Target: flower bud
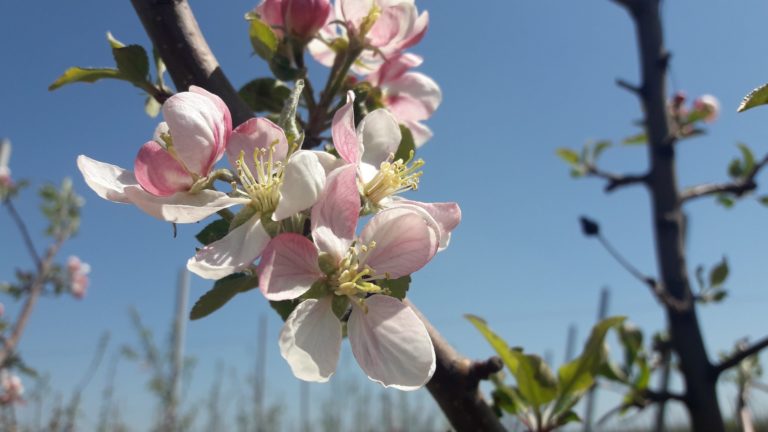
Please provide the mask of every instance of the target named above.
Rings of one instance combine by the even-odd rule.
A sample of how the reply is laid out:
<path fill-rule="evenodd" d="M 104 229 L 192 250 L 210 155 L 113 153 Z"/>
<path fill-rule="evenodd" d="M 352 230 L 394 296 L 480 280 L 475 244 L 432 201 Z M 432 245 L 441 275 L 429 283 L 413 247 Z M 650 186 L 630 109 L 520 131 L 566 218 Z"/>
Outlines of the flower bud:
<path fill-rule="evenodd" d="M 719 114 L 720 108 L 719 100 L 715 97 L 707 94 L 701 96 L 694 101 L 694 109 L 703 113 L 704 117 L 704 121 L 710 123 L 716 120 Z"/>
<path fill-rule="evenodd" d="M 9 167 L 9 163 L 11 152 L 11 144 L 9 140 L 5 139 L 0 142 L 0 186 L 9 186 L 12 184 L 11 177 L 11 172 Z"/>
<path fill-rule="evenodd" d="M 302 40 L 309 40 L 325 25 L 331 10 L 330 0 L 282 0 L 282 14 L 285 27 L 288 33 Z"/>

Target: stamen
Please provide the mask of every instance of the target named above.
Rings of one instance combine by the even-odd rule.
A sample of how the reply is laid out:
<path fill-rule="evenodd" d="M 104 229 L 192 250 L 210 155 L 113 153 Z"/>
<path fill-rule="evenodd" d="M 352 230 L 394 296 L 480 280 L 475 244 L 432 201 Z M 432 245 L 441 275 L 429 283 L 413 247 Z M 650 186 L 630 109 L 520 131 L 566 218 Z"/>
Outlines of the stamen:
<path fill-rule="evenodd" d="M 409 157 L 406 161 L 399 159 L 393 162 L 386 161 L 381 163 L 379 171 L 363 188 L 363 193 L 372 204 L 378 205 L 384 198 L 411 190 L 417 190 L 422 171 L 419 169 L 424 165 L 424 161 L 420 159 L 413 161 L 414 153 L 415 152 L 411 151 Z M 393 159 L 394 155 L 391 154 L 389 160 Z"/>

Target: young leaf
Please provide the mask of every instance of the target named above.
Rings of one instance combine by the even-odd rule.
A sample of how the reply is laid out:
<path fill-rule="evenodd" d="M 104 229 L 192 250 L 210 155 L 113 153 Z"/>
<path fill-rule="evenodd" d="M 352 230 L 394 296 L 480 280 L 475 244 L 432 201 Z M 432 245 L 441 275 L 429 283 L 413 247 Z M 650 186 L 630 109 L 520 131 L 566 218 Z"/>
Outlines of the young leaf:
<path fill-rule="evenodd" d="M 123 78 L 134 83 L 142 83 L 147 82 L 149 75 L 149 62 L 147 54 L 143 47 L 136 45 L 129 45 L 118 48 L 113 48 L 113 55 L 118 69 Z"/>
<path fill-rule="evenodd" d="M 270 61 L 276 52 L 278 45 L 278 39 L 271 27 L 256 16 L 251 15 L 249 18 L 250 23 L 249 30 L 249 36 L 253 47 L 257 55 L 266 60 Z"/>
<path fill-rule="evenodd" d="M 709 275 L 709 284 L 710 288 L 715 288 L 720 287 L 724 283 L 728 276 L 729 272 L 729 268 L 728 263 L 726 257 L 723 257 L 722 261 L 712 268 Z"/>
<path fill-rule="evenodd" d="M 394 160 L 402 159 L 403 161 L 407 161 L 410 157 L 411 152 L 416 150 L 415 143 L 412 132 L 405 125 L 400 125 L 401 137 L 401 141 L 394 158 Z"/>
<path fill-rule="evenodd" d="M 592 150 L 592 161 L 596 161 L 604 151 L 612 145 L 611 141 L 605 140 L 601 140 L 594 144 L 594 146 Z"/>
<path fill-rule="evenodd" d="M 748 94 L 744 98 L 737 109 L 737 112 L 742 112 L 751 108 L 762 105 L 768 103 L 768 84 L 765 84 L 753 90 Z"/>
<path fill-rule="evenodd" d="M 190 313 L 190 320 L 196 320 L 202 318 L 214 312 L 223 306 L 236 295 L 241 292 L 247 291 L 258 286 L 258 277 L 247 273 L 235 273 L 219 280 L 215 283 L 212 289 L 199 298 L 193 307 Z"/>
<path fill-rule="evenodd" d="M 718 194 L 715 201 L 722 205 L 726 208 L 730 208 L 734 206 L 735 202 L 735 200 L 729 196 L 725 194 Z"/>
<path fill-rule="evenodd" d="M 72 67 L 67 70 L 48 87 L 49 92 L 55 90 L 67 84 L 78 82 L 83 82 L 92 83 L 98 80 L 108 78 L 117 79 L 121 78 L 119 71 L 117 69 L 109 68 L 88 68 Z"/>
<path fill-rule="evenodd" d="M 259 78 L 249 82 L 239 90 L 239 95 L 249 106 L 253 111 L 260 112 L 266 111 L 267 112 L 280 113 L 285 105 L 285 102 L 291 94 L 291 89 L 282 82 L 272 78 Z"/>
<path fill-rule="evenodd" d="M 626 138 L 621 142 L 625 145 L 641 145 L 646 144 L 648 139 L 646 134 L 645 132 L 641 132 L 641 133 L 636 134 Z"/>
<path fill-rule="evenodd" d="M 741 152 L 743 157 L 743 162 L 742 166 L 745 174 L 749 172 L 753 169 L 755 165 L 755 161 L 753 153 L 749 147 L 742 143 L 738 143 L 737 145 Z"/>
<path fill-rule="evenodd" d="M 577 152 L 576 152 L 571 149 L 567 148 L 558 148 L 555 153 L 563 160 L 567 163 L 571 165 L 577 165 L 580 161 L 580 157 Z"/>
<path fill-rule="evenodd" d="M 279 314 L 284 322 L 297 306 L 298 306 L 299 302 L 292 300 L 285 300 L 281 301 L 270 301 L 270 306 Z"/>
<path fill-rule="evenodd" d="M 390 295 L 401 300 L 405 299 L 411 280 L 410 275 L 395 279 L 384 279 L 377 282 L 382 288 L 386 288 L 390 290 Z"/>
<path fill-rule="evenodd" d="M 219 219 L 209 224 L 198 233 L 195 237 L 202 245 L 207 245 L 224 237 L 229 231 L 229 222 L 223 219 Z"/>

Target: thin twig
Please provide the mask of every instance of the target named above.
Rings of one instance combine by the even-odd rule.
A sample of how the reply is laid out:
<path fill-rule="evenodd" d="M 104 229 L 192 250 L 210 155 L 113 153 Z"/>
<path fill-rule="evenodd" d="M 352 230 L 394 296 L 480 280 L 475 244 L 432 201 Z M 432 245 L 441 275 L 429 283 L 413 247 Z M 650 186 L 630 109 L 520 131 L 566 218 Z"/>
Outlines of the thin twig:
<path fill-rule="evenodd" d="M 646 184 L 648 180 L 648 174 L 637 175 L 633 174 L 623 175 L 613 173 L 600 169 L 592 164 L 586 164 L 586 174 L 590 176 L 600 178 L 606 180 L 605 192 L 611 192 L 621 187 L 637 184 Z"/>
<path fill-rule="evenodd" d="M 695 186 L 684 190 L 681 194 L 681 199 L 685 202 L 698 198 L 726 193 L 729 193 L 740 197 L 756 189 L 757 185 L 755 179 L 758 174 L 768 163 L 768 154 L 757 163 L 742 177 L 732 182 L 716 184 L 707 184 Z"/>
<path fill-rule="evenodd" d="M 42 261 L 37 252 L 26 224 L 20 216 L 12 202 L 11 199 L 6 199 L 4 203 L 14 221 L 18 227 L 27 249 L 39 272 L 42 266 Z"/>
<path fill-rule="evenodd" d="M 641 87 L 637 86 L 626 81 L 622 79 L 617 79 L 616 84 L 620 87 L 636 95 L 641 95 L 642 91 Z"/>
<path fill-rule="evenodd" d="M 713 370 L 716 376 L 733 367 L 737 366 L 742 361 L 749 357 L 758 353 L 762 350 L 768 347 L 768 337 L 766 337 L 746 348 L 746 349 L 739 351 L 720 363 L 714 366 Z"/>

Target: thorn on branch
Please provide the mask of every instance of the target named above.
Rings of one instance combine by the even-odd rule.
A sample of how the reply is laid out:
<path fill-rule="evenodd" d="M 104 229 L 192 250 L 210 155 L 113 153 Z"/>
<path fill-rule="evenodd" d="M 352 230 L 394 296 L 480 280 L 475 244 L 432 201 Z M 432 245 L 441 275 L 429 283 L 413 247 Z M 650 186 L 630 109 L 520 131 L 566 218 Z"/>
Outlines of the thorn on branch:
<path fill-rule="evenodd" d="M 469 367 L 469 374 L 471 378 L 480 381 L 489 379 L 491 375 L 495 374 L 502 370 L 504 365 L 502 359 L 496 355 L 486 360 L 472 362 Z"/>
<path fill-rule="evenodd" d="M 642 88 L 639 86 L 632 84 L 625 80 L 621 79 L 616 79 L 616 84 L 620 87 L 638 96 L 642 96 L 643 92 Z"/>
<path fill-rule="evenodd" d="M 621 187 L 626 186 L 643 183 L 647 183 L 649 177 L 648 174 L 644 174 L 640 175 L 634 174 L 621 175 L 605 171 L 600 169 L 591 163 L 587 163 L 585 166 L 587 175 L 603 179 L 607 181 L 604 191 L 608 193 L 612 192 Z"/>

